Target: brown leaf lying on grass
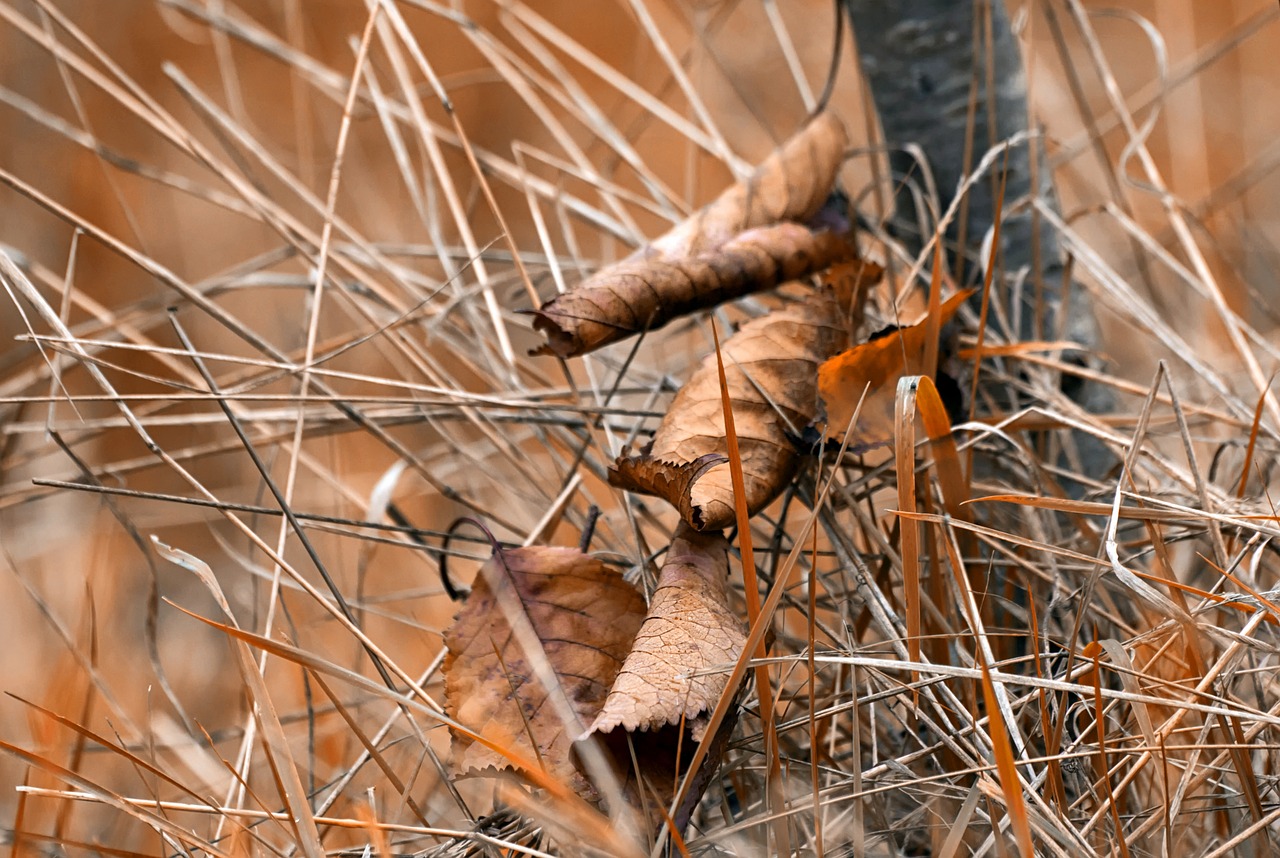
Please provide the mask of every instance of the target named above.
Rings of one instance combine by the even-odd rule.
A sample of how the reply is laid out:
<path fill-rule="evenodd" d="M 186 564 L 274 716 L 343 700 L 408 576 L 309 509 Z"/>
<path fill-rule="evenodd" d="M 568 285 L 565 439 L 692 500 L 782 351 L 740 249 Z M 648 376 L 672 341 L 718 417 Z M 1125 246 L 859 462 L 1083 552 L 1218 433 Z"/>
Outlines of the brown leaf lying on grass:
<path fill-rule="evenodd" d="M 591 723 L 599 712 L 646 613 L 643 596 L 616 571 L 574 548 L 531 547 L 496 552 L 483 568 L 468 599 L 445 636 L 446 709 L 454 719 L 499 745 L 540 761 L 547 772 L 586 796 L 593 795 L 571 758 L 576 725 L 566 724 L 535 669 L 543 654 L 526 652 L 512 629 L 512 611 L 523 611 L 582 726 Z M 461 774 L 511 768 L 508 759 L 456 732 L 453 737 L 453 766 Z"/>
<path fill-rule="evenodd" d="M 749 322 L 724 344 L 723 357 L 742 459 L 748 510 L 753 515 L 775 498 L 791 478 L 799 459 L 794 440 L 814 419 L 818 410 L 817 371 L 823 362 L 847 346 L 851 330 L 861 318 L 862 296 L 871 278 L 880 276 L 878 267 L 868 266 L 849 307 L 841 306 L 830 289 L 821 289 L 808 299 Z M 715 354 L 708 357 L 675 397 L 647 450 L 641 456 L 621 456 L 610 470 L 610 483 L 628 490 L 662 497 L 675 506 L 685 521 L 698 530 L 722 530 L 735 522 L 731 473 L 726 457 L 725 423 Z"/>
<path fill-rule="evenodd" d="M 727 673 L 698 674 L 715 665 L 731 664 L 738 659 L 745 641 L 741 621 L 728 605 L 727 585 L 729 546 L 721 534 L 701 534 L 682 522 L 673 538 L 646 618 L 600 714 L 587 732 L 607 740 L 620 764 L 632 774 L 626 779 L 629 789 L 638 791 L 642 780 L 651 799 L 636 802 L 639 807 L 649 806 L 651 827 L 661 827 L 663 816 L 652 811 L 654 803 L 670 806 L 676 784 L 672 776 L 681 776 L 696 742 L 703 741 L 709 715 L 725 690 Z M 672 816 L 678 831 L 683 829 L 722 753 L 718 750 L 708 755 L 682 806 Z M 732 722 L 724 722 L 712 742 L 723 742 L 732 728 Z M 634 756 L 622 740 L 636 749 Z M 635 772 L 632 760 L 639 764 L 640 772 Z"/>
<path fill-rule="evenodd" d="M 702 534 L 681 522 L 669 548 L 647 616 L 600 712 L 587 732 L 608 732 L 620 726 L 627 731 L 648 730 L 685 721 L 693 726 L 695 740 L 702 737 L 696 720 L 714 707 L 725 687 L 725 674 L 692 675 L 708 666 L 736 662 L 745 639 L 739 618 L 727 605 L 728 544 L 720 533 Z"/>
<path fill-rule="evenodd" d="M 526 548 L 499 552 L 486 564 L 463 609 L 446 635 L 446 709 L 456 720 L 517 757 L 539 761 L 546 772 L 593 802 L 600 797 L 579 767 L 572 742 L 599 733 L 619 770 L 629 771 L 627 798 L 638 808 L 648 807 L 651 826 L 664 824 L 651 799 L 641 797 L 640 779 L 668 805 L 673 796 L 678 747 L 686 756 L 703 737 L 705 717 L 725 691 L 724 674 L 693 675 L 709 666 L 735 662 L 745 641 L 740 621 L 727 605 L 728 544 L 721 535 L 702 535 L 682 524 L 671 545 L 647 617 L 640 594 L 605 564 L 572 548 Z M 579 720 L 591 726 L 578 737 L 559 715 L 534 667 L 534 660 L 519 643 L 509 620 L 514 612 L 524 612 Z M 453 766 L 461 774 L 513 768 L 508 758 L 464 734 L 453 734 Z M 682 829 L 720 755 L 717 751 L 674 819 Z M 647 743 L 639 779 L 634 772 L 628 743 L 636 732 Z M 621 725 L 624 736 L 607 736 Z M 723 742 L 724 729 L 713 740 Z"/>
<path fill-rule="evenodd" d="M 796 223 L 782 223 L 745 231 L 711 251 L 690 257 L 628 260 L 611 267 L 582 286 L 551 299 L 536 315 L 533 325 L 549 339 L 536 353 L 576 357 L 637 333 L 659 328 L 676 318 L 757 291 L 769 289 L 789 280 L 801 278 L 853 257 L 853 246 L 844 238 L 827 231 L 814 232 Z"/>
<path fill-rule="evenodd" d="M 838 443 L 843 441 L 846 430 L 865 389 L 866 394 L 850 446 L 854 449 L 889 441 L 894 435 L 895 404 L 897 381 L 904 376 L 921 374 L 926 347 L 928 319 L 917 324 L 889 331 L 848 349 L 824 362 L 818 371 L 817 384 L 826 421 L 826 436 Z M 949 322 L 971 294 L 966 291 L 953 295 L 939 308 L 940 326 Z"/>
<path fill-rule="evenodd" d="M 574 357 L 642 331 L 657 329 L 675 317 L 821 270 L 847 253 L 841 240 L 826 232 L 813 233 L 799 225 L 818 213 L 833 187 L 848 139 L 844 127 L 832 113 L 821 113 L 763 162 L 747 181 L 734 184 L 717 199 L 656 240 L 591 277 L 571 291 L 555 297 L 535 313 L 534 327 L 546 334 L 549 341 L 533 353 Z"/>

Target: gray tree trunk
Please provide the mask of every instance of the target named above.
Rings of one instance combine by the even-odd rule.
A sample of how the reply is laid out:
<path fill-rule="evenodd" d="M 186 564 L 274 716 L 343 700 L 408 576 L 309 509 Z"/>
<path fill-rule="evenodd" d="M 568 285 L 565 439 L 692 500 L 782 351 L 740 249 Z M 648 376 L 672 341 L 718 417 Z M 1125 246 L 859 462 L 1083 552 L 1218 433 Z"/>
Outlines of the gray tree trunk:
<path fill-rule="evenodd" d="M 864 70 L 891 153 L 890 160 L 897 193 L 893 231 L 912 251 L 920 249 L 919 218 L 914 196 L 903 187 L 903 179 L 925 185 L 922 165 L 901 147 L 913 143 L 922 149 L 943 211 L 951 204 L 961 179 L 994 144 L 1028 129 L 1027 93 L 1022 58 L 1001 0 L 846 0 Z M 1051 309 L 1060 296 L 1061 260 L 1053 232 L 1035 224 L 1028 207 L 1010 216 L 1009 207 L 1048 187 L 1045 171 L 1033 171 L 1032 154 L 1043 149 L 1023 144 L 1009 149 L 1001 242 L 1002 270 L 1012 275 L 1027 273 L 1021 301 L 1006 306 L 1019 336 L 1043 336 L 1052 332 L 1038 330 L 1034 311 L 1038 305 Z M 952 224 L 947 235 L 953 242 L 963 237 L 970 253 L 961 275 L 972 282 L 981 267 L 973 254 L 994 221 L 994 201 L 1000 167 L 998 163 L 990 180 L 979 181 L 969 190 L 966 222 Z M 976 83 L 976 105 L 971 133 L 969 129 L 971 95 Z M 1045 188 L 1032 189 L 1033 175 Z M 972 138 L 973 148 L 967 155 L 965 141 Z M 929 226 L 939 212 L 923 220 Z M 1081 332 L 1092 338 L 1091 325 Z M 1045 290 L 1037 302 L 1036 288 Z"/>
<path fill-rule="evenodd" d="M 936 217 L 952 203 L 961 180 L 993 145 L 1028 129 L 1027 88 L 1022 58 L 1002 0 L 845 0 L 862 65 L 888 146 L 896 196 L 890 232 L 916 253 L 922 245 L 919 223 L 931 230 Z M 1048 175 L 1036 159 L 1043 146 L 1022 144 L 1009 149 L 1000 242 L 1000 259 L 993 301 L 1002 311 L 989 320 L 992 330 L 1002 330 L 1001 315 L 1008 324 L 1005 334 L 1027 340 L 1064 336 L 1090 348 L 1096 344 L 1096 322 L 1082 296 L 1064 288 L 1063 262 L 1055 234 L 1023 203 L 1034 193 L 1053 201 Z M 1002 160 L 992 172 L 996 181 L 980 180 L 968 191 L 967 218 L 950 226 L 947 235 L 951 242 L 963 241 L 967 259 L 959 268 L 962 281 L 979 282 L 983 263 L 976 255 L 994 220 L 994 202 Z M 916 197 L 903 180 L 928 188 L 921 163 L 902 148 L 910 143 L 922 149 L 938 198 L 939 211 L 921 220 Z M 1092 411 L 1106 409 L 1110 398 L 1097 385 L 1082 385 L 1069 378 L 1063 388 Z M 1097 476 L 1115 460 L 1088 438 L 1077 438 L 1086 470 Z M 1058 326 L 1066 297 L 1066 324 Z M 973 139 L 972 152 L 966 153 L 966 139 Z"/>

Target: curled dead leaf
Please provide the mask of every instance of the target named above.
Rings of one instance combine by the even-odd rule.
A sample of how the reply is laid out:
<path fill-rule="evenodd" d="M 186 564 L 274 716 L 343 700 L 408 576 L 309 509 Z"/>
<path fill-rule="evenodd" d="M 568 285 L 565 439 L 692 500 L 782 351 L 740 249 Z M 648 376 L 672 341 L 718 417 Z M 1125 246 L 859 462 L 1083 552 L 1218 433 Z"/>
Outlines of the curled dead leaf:
<path fill-rule="evenodd" d="M 716 705 L 725 687 L 725 673 L 699 674 L 708 667 L 736 662 L 745 641 L 741 621 L 728 605 L 728 543 L 720 533 L 700 533 L 681 522 L 671 543 L 645 620 L 604 704 L 588 732 L 608 732 L 620 726 L 627 731 L 650 730 L 669 724 L 693 723 Z"/>
<path fill-rule="evenodd" d="M 598 272 L 574 289 L 547 302 L 535 314 L 535 328 L 547 334 L 548 342 L 533 353 L 574 357 L 639 332 L 656 329 L 681 315 L 820 270 L 843 256 L 843 242 L 825 231 L 812 232 L 799 225 L 816 216 L 832 191 L 847 142 L 847 133 L 836 115 L 826 112 L 818 115 L 765 160 L 747 180 L 729 187 L 713 202 L 623 260 Z"/>
<path fill-rule="evenodd" d="M 848 135 L 840 119 L 828 110 L 816 116 L 764 160 L 747 179 L 728 188 L 715 200 L 632 256 L 673 259 L 700 254 L 715 249 L 742 231 L 783 221 L 805 222 L 818 213 L 831 192 L 848 143 Z"/>
<path fill-rule="evenodd" d="M 555 297 L 535 313 L 534 327 L 544 333 L 548 341 L 534 353 L 574 357 L 638 333 L 654 330 L 683 315 L 820 271 L 853 255 L 852 245 L 844 238 L 825 231 L 816 233 L 796 223 L 782 223 L 745 231 L 711 251 L 687 257 L 630 258 L 607 269 L 579 287 Z"/>
<path fill-rule="evenodd" d="M 817 382 L 826 424 L 826 437 L 838 443 L 843 441 L 846 430 L 865 389 L 866 393 L 850 449 L 862 449 L 889 441 L 894 435 L 895 403 L 898 380 L 904 376 L 921 374 L 929 323 L 927 319 L 911 326 L 893 329 L 848 349 L 824 362 L 818 371 Z M 944 325 L 952 319 L 971 293 L 965 290 L 952 296 L 939 307 L 940 324 Z"/>
<path fill-rule="evenodd" d="M 741 621 L 728 605 L 728 544 L 721 534 L 698 533 L 682 521 L 673 537 L 645 620 L 603 708 L 587 732 L 603 739 L 626 774 L 623 779 L 635 807 L 648 809 L 651 828 L 660 828 L 665 822 L 655 806 L 670 807 L 675 795 L 675 786 L 685 774 L 694 747 L 705 738 L 708 716 L 726 689 L 727 673 L 707 673 L 707 668 L 736 662 L 746 641 Z M 683 803 L 670 815 L 678 831 L 683 829 L 717 767 L 736 719 L 726 719 L 711 739 L 712 749 L 693 778 Z M 649 801 L 636 801 L 641 788 L 649 792 Z"/>
<path fill-rule="evenodd" d="M 817 372 L 819 365 L 848 345 L 849 332 L 860 319 L 862 300 L 843 308 L 829 289 L 821 289 L 805 301 L 794 304 L 747 323 L 725 343 L 722 352 L 743 467 L 747 507 L 752 515 L 774 500 L 790 479 L 800 458 L 793 439 L 813 421 L 818 409 Z M 628 490 L 662 497 L 675 506 L 684 520 L 699 530 L 722 530 L 735 522 L 732 485 L 717 364 L 715 354 L 708 357 L 675 397 L 645 454 L 621 457 L 609 471 L 610 483 Z"/>
<path fill-rule="evenodd" d="M 484 566 L 471 593 L 445 637 L 446 711 L 457 721 L 500 746 L 516 751 L 522 758 L 539 760 L 546 771 L 590 799 L 595 796 L 575 766 L 571 746 L 579 731 L 597 717 L 645 615 L 644 597 L 615 570 L 574 548 L 530 547 L 497 552 Z M 453 733 L 453 766 L 459 774 L 511 768 L 507 758 L 459 733 Z M 538 676 L 536 660 L 546 658 L 581 724 L 565 723 Z M 541 644 L 541 652 L 526 652 L 513 632 L 512 610 L 522 611 Z"/>

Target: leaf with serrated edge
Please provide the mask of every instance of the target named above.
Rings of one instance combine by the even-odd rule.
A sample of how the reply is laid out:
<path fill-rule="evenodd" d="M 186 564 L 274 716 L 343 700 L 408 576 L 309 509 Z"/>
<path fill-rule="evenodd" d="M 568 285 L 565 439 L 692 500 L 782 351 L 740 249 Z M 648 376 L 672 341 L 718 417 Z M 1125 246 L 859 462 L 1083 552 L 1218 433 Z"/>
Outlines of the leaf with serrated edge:
<path fill-rule="evenodd" d="M 736 719 L 725 719 L 713 736 L 707 736 L 708 717 L 726 689 L 727 673 L 706 672 L 711 667 L 736 663 L 746 639 L 741 620 L 728 605 L 728 544 L 721 534 L 698 533 L 682 521 L 672 539 L 646 619 L 600 713 L 585 735 L 595 735 L 611 749 L 625 775 L 625 792 L 636 807 L 646 809 L 652 830 L 667 824 L 665 810 L 675 799 L 673 773 L 682 777 L 699 742 L 707 742 L 709 750 L 697 772 L 691 773 L 691 787 L 670 818 L 678 832 L 684 829 L 705 788 L 716 771 Z M 637 800 L 641 788 L 648 793 L 648 801 Z"/>
<path fill-rule="evenodd" d="M 727 578 L 729 545 L 720 533 L 702 534 L 681 522 L 671 543 L 645 620 L 601 711 L 587 732 L 607 732 L 620 726 L 627 731 L 648 730 L 685 720 L 691 724 L 715 705 L 724 689 L 726 676 L 720 673 L 700 674 L 705 668 L 736 662 L 745 638 L 740 620 L 728 606 Z"/>

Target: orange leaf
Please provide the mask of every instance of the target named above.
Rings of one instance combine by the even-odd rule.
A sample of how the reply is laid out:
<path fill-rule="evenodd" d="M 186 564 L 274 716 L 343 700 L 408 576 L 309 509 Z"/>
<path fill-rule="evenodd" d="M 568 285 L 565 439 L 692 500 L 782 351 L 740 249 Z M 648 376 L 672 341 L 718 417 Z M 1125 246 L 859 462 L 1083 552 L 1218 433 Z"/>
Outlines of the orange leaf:
<path fill-rule="evenodd" d="M 547 302 L 535 315 L 534 327 L 546 333 L 549 341 L 534 353 L 576 356 L 639 332 L 656 329 L 680 315 L 815 272 L 852 253 L 846 242 L 828 233 L 813 233 L 799 225 L 816 215 L 832 191 L 848 140 L 844 126 L 832 113 L 819 114 L 758 167 L 749 178 L 726 189 L 720 197 L 654 241 L 594 275 L 574 289 Z"/>
<path fill-rule="evenodd" d="M 814 420 L 817 407 L 816 371 L 820 363 L 848 344 L 847 312 L 827 289 L 807 299 L 749 322 L 724 344 L 723 353 L 728 393 L 732 401 L 744 475 L 746 503 L 753 515 L 778 496 L 793 474 L 799 459 L 794 438 Z M 644 455 L 620 457 L 610 472 L 610 483 L 628 490 L 662 497 L 674 505 L 685 520 L 698 530 L 720 530 L 734 524 L 735 512 L 719 377 L 715 355 L 710 355 L 678 393 Z M 851 307 L 856 317 L 861 315 L 861 301 Z"/>
<path fill-rule="evenodd" d="M 453 718 L 497 746 L 540 761 L 548 773 L 588 797 L 595 797 L 571 757 L 572 744 L 581 727 L 564 721 L 538 674 L 538 661 L 545 658 L 582 725 L 590 723 L 598 714 L 644 616 L 644 599 L 618 572 L 573 548 L 531 547 L 500 551 L 486 563 L 464 607 L 445 636 L 446 710 Z M 453 765 L 460 774 L 512 768 L 509 759 L 458 730 L 453 732 Z M 512 629 L 527 620 L 541 644 L 541 652 L 527 652 Z"/>
<path fill-rule="evenodd" d="M 827 438 L 841 442 L 864 389 L 868 392 L 855 431 L 854 448 L 885 442 L 893 437 L 897 381 L 905 376 L 922 374 L 926 357 L 929 324 L 927 319 L 917 324 L 893 330 L 849 349 L 823 363 L 818 372 L 819 393 L 826 416 Z M 954 295 L 941 305 L 939 312 L 939 326 L 950 321 L 971 293 L 964 291 Z"/>

